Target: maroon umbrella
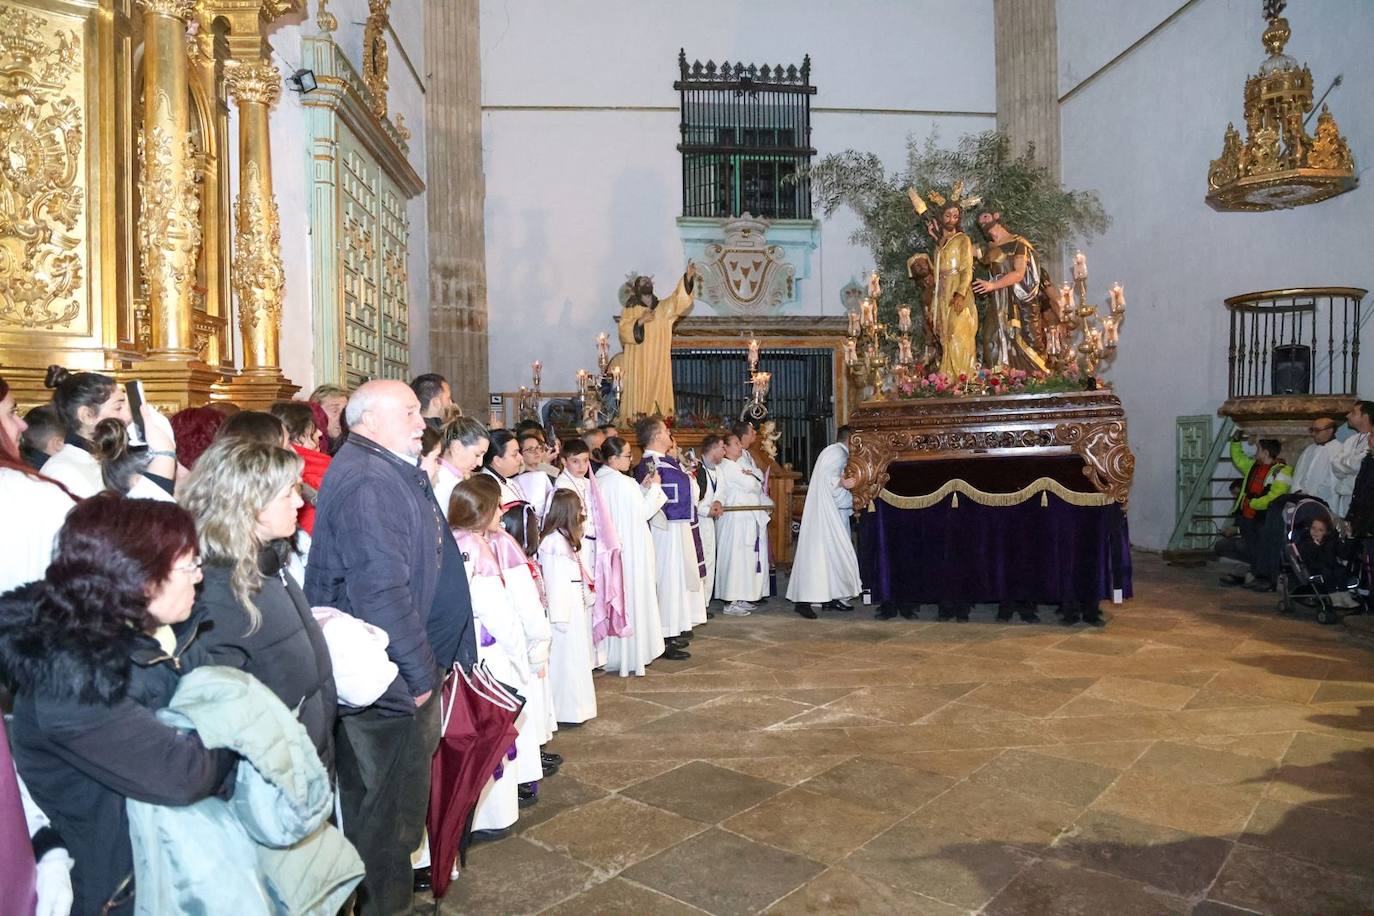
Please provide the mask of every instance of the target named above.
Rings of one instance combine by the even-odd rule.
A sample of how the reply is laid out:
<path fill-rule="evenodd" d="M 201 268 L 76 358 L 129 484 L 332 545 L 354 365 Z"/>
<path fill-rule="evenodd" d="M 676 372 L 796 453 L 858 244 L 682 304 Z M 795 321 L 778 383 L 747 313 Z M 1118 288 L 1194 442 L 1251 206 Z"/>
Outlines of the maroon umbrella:
<path fill-rule="evenodd" d="M 491 676 L 484 663 L 479 663 L 470 675 L 457 666 L 443 687 L 442 708 L 444 729 L 431 766 L 431 790 L 427 825 L 430 845 L 432 890 L 436 899 L 444 897 L 450 883 L 452 867 L 465 843 L 475 808 L 482 791 L 515 742 L 517 734 L 515 722 L 526 700 Z"/>

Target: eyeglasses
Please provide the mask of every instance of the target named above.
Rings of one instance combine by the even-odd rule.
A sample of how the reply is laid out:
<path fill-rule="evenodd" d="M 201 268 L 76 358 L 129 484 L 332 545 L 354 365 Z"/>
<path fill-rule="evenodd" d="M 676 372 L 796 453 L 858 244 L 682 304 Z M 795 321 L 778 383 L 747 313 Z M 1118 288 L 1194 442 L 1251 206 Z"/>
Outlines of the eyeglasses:
<path fill-rule="evenodd" d="M 203 559 L 198 556 L 188 563 L 173 567 L 173 572 L 179 572 L 191 575 L 201 572 L 203 564 Z"/>
<path fill-rule="evenodd" d="M 1311 426 L 1308 431 L 1312 434 L 1333 430 L 1335 426 Z"/>

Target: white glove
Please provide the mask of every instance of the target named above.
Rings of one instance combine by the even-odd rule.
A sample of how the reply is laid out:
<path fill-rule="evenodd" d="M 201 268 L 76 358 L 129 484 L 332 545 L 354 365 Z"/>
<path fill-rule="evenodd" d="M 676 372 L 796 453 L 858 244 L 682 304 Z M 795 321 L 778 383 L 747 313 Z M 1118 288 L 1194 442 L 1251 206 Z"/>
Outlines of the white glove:
<path fill-rule="evenodd" d="M 153 406 L 145 402 L 141 408 L 141 415 L 143 419 L 149 448 L 156 451 L 175 451 L 175 436 L 169 420 Z"/>
<path fill-rule="evenodd" d="M 36 877 L 37 905 L 34 916 L 69 916 L 73 903 L 73 893 L 70 874 L 73 862 L 66 849 L 56 848 L 48 851 L 36 865 Z"/>
<path fill-rule="evenodd" d="M 550 640 L 538 640 L 529 646 L 527 657 L 532 667 L 538 667 L 543 665 L 548 661 L 550 653 Z"/>

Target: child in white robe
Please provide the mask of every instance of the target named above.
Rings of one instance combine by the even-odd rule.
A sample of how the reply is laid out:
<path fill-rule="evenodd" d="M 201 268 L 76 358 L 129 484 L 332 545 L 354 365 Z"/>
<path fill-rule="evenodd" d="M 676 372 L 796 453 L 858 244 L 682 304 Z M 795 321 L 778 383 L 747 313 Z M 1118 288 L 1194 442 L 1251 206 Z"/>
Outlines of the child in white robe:
<path fill-rule="evenodd" d="M 549 667 L 554 709 L 558 723 L 580 724 L 596 716 L 596 698 L 592 675 L 595 653 L 593 645 L 591 612 L 594 605 L 594 583 L 584 561 L 583 538 L 584 508 L 575 491 L 560 488 L 553 495 L 546 513 L 539 554 L 553 631 Z"/>

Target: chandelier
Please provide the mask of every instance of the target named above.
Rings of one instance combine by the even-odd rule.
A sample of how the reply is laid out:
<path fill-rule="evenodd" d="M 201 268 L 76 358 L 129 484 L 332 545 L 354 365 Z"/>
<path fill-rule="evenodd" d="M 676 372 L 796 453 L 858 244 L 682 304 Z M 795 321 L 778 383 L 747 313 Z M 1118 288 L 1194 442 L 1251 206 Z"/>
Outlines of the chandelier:
<path fill-rule="evenodd" d="M 1262 211 L 1289 208 L 1318 202 L 1353 189 L 1357 183 L 1353 156 L 1328 108 L 1323 104 L 1312 136 L 1305 130 L 1313 104 L 1312 76 L 1309 68 L 1282 52 L 1292 32 L 1287 21 L 1281 15 L 1287 0 L 1264 0 L 1264 14 L 1269 22 L 1261 38 L 1269 54 L 1257 73 L 1247 79 L 1244 92 L 1245 141 L 1232 123 L 1226 128 L 1221 156 L 1210 163 L 1206 202 L 1217 211 Z"/>

